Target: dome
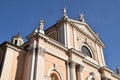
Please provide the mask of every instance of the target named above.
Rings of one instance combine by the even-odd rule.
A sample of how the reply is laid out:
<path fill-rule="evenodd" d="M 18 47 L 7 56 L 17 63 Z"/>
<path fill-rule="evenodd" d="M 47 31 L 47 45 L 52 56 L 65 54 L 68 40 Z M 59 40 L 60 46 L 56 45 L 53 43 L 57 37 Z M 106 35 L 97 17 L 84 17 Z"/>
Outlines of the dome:
<path fill-rule="evenodd" d="M 18 33 L 18 34 L 12 37 L 12 39 L 17 38 L 23 39 L 19 32 Z"/>
<path fill-rule="evenodd" d="M 12 43 L 18 45 L 16 46 L 21 46 L 24 42 L 22 37 L 19 32 L 17 35 L 13 36 L 11 41 Z"/>

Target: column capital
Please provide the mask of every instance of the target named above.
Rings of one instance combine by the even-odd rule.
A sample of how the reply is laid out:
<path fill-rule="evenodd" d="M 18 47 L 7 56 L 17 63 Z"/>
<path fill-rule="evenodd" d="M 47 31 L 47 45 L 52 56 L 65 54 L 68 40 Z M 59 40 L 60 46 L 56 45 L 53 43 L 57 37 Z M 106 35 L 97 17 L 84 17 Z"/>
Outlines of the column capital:
<path fill-rule="evenodd" d="M 69 62 L 70 68 L 75 68 L 76 63 L 74 61 L 71 61 Z"/>
<path fill-rule="evenodd" d="M 36 55 L 35 54 L 35 47 L 30 47 L 26 49 L 30 52 L 30 54 Z"/>
<path fill-rule="evenodd" d="M 80 72 L 83 71 L 84 66 L 79 64 L 79 68 L 78 69 Z"/>
<path fill-rule="evenodd" d="M 44 56 L 46 52 L 45 48 L 39 47 L 39 45 L 36 49 L 36 54 L 42 56 Z"/>

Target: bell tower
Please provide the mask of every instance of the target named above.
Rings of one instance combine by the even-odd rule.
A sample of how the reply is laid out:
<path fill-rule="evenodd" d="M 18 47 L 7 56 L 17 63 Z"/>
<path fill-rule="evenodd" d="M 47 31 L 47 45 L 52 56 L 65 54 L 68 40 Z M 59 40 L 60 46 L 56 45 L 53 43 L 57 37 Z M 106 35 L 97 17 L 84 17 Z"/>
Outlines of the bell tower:
<path fill-rule="evenodd" d="M 18 34 L 12 37 L 11 42 L 16 45 L 19 46 L 21 46 L 24 42 L 22 37 L 19 32 Z"/>

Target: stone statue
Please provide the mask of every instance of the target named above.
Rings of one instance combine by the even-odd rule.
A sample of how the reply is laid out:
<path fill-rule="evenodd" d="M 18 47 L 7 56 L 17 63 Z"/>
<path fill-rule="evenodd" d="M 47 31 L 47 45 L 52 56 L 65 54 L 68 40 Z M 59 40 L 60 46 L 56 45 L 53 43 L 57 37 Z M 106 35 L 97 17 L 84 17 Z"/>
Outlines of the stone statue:
<path fill-rule="evenodd" d="M 120 77 L 120 67 L 118 66 L 116 66 L 117 73 Z"/>
<path fill-rule="evenodd" d="M 66 11 L 66 6 L 63 10 L 64 17 L 65 15 L 66 17 L 67 12 Z"/>
<path fill-rule="evenodd" d="M 66 18 L 68 18 L 66 8 L 66 6 L 63 10 L 63 16 Z"/>
<path fill-rule="evenodd" d="M 81 14 L 79 15 L 80 19 L 81 22 L 85 22 L 84 17 L 84 16 L 85 15 Z"/>
<path fill-rule="evenodd" d="M 43 32 L 44 27 L 44 23 L 43 19 L 41 19 L 39 25 L 39 30 L 42 30 Z"/>

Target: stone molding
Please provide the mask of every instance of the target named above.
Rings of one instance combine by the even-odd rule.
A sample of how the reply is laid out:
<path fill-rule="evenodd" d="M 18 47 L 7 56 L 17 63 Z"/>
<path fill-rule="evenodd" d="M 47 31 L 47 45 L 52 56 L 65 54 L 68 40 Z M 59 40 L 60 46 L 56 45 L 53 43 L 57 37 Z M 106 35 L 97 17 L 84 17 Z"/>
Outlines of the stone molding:
<path fill-rule="evenodd" d="M 48 42 L 53 45 L 59 48 L 60 49 L 65 50 L 63 51 L 67 51 L 69 49 L 62 44 L 50 38 L 49 38 L 46 36 L 39 33 L 39 37 L 43 38 L 46 42 Z"/>
<path fill-rule="evenodd" d="M 85 59 L 82 61 L 98 69 L 100 69 L 100 66 L 98 64 L 94 63 L 87 59 Z"/>

